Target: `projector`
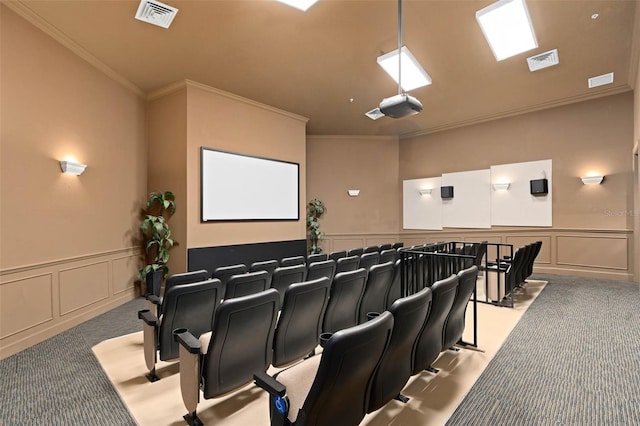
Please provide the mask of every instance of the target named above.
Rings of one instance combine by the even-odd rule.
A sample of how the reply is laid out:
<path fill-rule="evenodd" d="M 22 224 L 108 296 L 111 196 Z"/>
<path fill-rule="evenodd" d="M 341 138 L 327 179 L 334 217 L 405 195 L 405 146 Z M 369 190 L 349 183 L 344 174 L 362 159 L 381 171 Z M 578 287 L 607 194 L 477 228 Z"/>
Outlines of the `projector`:
<path fill-rule="evenodd" d="M 400 94 L 383 99 L 379 107 L 380 111 L 386 116 L 394 118 L 401 118 L 419 113 L 422 109 L 422 104 L 414 97 L 407 94 Z"/>

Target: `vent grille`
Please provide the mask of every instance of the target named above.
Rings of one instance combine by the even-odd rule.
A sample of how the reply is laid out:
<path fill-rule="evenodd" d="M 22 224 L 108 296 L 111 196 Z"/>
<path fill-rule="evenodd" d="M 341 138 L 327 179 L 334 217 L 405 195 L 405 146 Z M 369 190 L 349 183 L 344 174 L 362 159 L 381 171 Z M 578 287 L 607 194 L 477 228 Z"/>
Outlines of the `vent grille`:
<path fill-rule="evenodd" d="M 557 48 L 549 51 L 536 55 L 527 58 L 527 62 L 530 70 L 532 72 L 559 64 L 559 58 Z"/>
<path fill-rule="evenodd" d="M 142 0 L 135 16 L 136 19 L 145 22 L 165 28 L 169 27 L 178 11 L 178 9 L 157 1 L 146 0 Z"/>
<path fill-rule="evenodd" d="M 614 79 L 614 73 L 612 72 L 610 73 L 609 73 L 598 76 L 593 77 L 588 79 L 588 86 L 589 88 L 593 88 L 604 85 L 613 83 Z"/>
<path fill-rule="evenodd" d="M 380 108 L 376 108 L 374 109 L 369 111 L 365 113 L 366 116 L 373 120 L 376 120 L 380 118 L 385 116 L 380 110 Z"/>

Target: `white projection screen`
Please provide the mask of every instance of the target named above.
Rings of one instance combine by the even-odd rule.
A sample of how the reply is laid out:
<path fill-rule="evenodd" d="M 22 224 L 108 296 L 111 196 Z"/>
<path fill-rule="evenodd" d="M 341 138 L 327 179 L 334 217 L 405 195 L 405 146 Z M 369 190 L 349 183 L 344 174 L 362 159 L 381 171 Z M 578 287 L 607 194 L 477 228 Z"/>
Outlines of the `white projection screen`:
<path fill-rule="evenodd" d="M 287 220 L 299 220 L 299 164 L 290 162 L 245 155 L 201 147 L 201 199 L 202 221 Z"/>

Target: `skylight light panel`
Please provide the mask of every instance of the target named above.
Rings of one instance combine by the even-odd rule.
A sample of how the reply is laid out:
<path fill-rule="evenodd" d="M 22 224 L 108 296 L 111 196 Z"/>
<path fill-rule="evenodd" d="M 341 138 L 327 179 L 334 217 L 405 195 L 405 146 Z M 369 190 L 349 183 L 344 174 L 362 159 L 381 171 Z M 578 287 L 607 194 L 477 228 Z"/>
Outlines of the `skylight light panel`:
<path fill-rule="evenodd" d="M 411 53 L 405 45 L 401 50 L 401 61 L 402 75 L 401 86 L 404 91 L 409 91 L 424 86 L 432 84 L 432 80 L 428 73 L 424 70 L 415 57 Z M 398 84 L 399 69 L 398 49 L 376 58 L 378 63 Z"/>
<path fill-rule="evenodd" d="M 498 61 L 505 59 L 538 47 L 537 41 L 527 8 L 524 0 L 500 0 L 476 12 L 476 18 L 489 44 L 494 55 Z"/>

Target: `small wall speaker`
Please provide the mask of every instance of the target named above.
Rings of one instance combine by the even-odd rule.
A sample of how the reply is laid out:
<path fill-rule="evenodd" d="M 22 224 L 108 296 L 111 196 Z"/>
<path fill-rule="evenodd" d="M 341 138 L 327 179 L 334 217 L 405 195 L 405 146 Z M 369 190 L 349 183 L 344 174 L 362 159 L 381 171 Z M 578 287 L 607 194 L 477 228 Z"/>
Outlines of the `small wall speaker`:
<path fill-rule="evenodd" d="M 442 186 L 441 189 L 441 198 L 444 199 L 450 199 L 454 197 L 454 187 L 452 186 Z"/>
<path fill-rule="evenodd" d="M 548 192 L 548 181 L 546 178 L 542 178 L 544 179 L 530 180 L 530 193 L 537 196 L 542 195 L 546 195 Z"/>

